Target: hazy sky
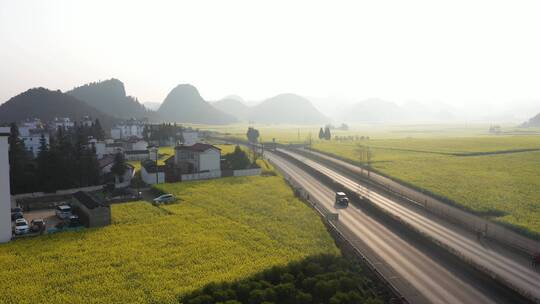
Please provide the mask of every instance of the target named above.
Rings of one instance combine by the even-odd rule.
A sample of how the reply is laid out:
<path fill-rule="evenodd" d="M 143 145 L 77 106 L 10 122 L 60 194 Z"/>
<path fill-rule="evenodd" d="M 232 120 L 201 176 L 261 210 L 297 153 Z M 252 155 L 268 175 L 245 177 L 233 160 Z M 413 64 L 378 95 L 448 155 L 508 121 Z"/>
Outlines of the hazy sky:
<path fill-rule="evenodd" d="M 398 101 L 410 100 L 437 101 L 453 104 L 492 102 L 502 103 L 517 99 L 540 99 L 540 1 L 323 1 L 115 1 L 44 1 L 0 0 L 0 102 L 35 85 L 64 90 L 84 83 L 116 77 L 123 81 L 129 94 L 136 96 L 142 101 L 161 102 L 169 91 L 178 83 L 191 83 L 196 85 L 205 99 L 214 100 L 230 94 L 237 94 L 247 99 L 262 99 L 283 92 L 294 92 L 302 95 L 324 97 L 339 96 L 350 100 L 377 97 Z"/>

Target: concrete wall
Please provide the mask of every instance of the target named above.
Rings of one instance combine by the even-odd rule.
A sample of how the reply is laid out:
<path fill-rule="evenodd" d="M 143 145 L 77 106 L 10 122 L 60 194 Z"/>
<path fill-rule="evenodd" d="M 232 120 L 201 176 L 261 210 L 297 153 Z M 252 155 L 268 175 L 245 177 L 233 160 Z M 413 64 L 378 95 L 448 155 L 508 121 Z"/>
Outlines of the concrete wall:
<path fill-rule="evenodd" d="M 207 171 L 211 171 L 220 170 L 220 159 L 221 155 L 219 150 L 211 149 L 199 154 L 199 170 L 200 172 Z"/>
<path fill-rule="evenodd" d="M 11 241 L 12 232 L 11 227 L 11 208 L 10 189 L 9 166 L 8 150 L 9 152 L 8 137 L 11 129 L 3 126 L 0 130 L 0 243 Z"/>
<path fill-rule="evenodd" d="M 96 142 L 94 146 L 96 151 L 96 155 L 98 159 L 104 158 L 103 157 L 105 153 L 106 155 L 106 150 L 105 143 L 103 142 Z"/>
<path fill-rule="evenodd" d="M 131 150 L 147 150 L 148 146 L 148 142 L 147 142 L 143 140 L 140 140 L 136 142 L 131 144 Z"/>
<path fill-rule="evenodd" d="M 261 168 L 255 168 L 251 169 L 235 170 L 233 172 L 233 176 L 251 176 L 260 175 L 262 170 Z"/>
<path fill-rule="evenodd" d="M 182 174 L 181 177 L 181 181 L 201 180 L 206 179 L 220 178 L 221 176 L 221 170 L 217 170 L 217 171 L 204 172 L 200 173 L 188 174 Z"/>
<path fill-rule="evenodd" d="M 156 173 L 151 173 L 147 172 L 143 165 L 142 167 L 141 165 L 141 177 L 143 181 L 147 184 L 156 184 Z M 165 181 L 165 172 L 158 172 L 158 179 L 157 183 L 164 183 Z"/>
<path fill-rule="evenodd" d="M 149 153 L 143 153 L 137 154 L 125 153 L 125 156 L 126 160 L 132 161 L 139 160 L 145 160 L 149 158 Z"/>
<path fill-rule="evenodd" d="M 121 131 L 122 133 L 121 129 L 117 128 L 112 128 L 110 132 L 111 136 L 111 138 L 116 139 L 120 139 L 121 137 Z"/>
<path fill-rule="evenodd" d="M 61 195 L 65 195 L 72 194 L 79 191 L 90 192 L 100 190 L 106 185 L 102 184 L 104 185 L 99 185 L 83 187 L 66 189 L 58 190 L 53 193 L 36 192 L 30 193 L 25 193 L 13 195 L 12 197 L 15 201 L 20 199 L 29 198 L 34 198 L 48 196 Z M 126 171 L 124 177 L 124 181 L 120 183 L 116 183 L 115 186 L 117 188 L 124 188 L 129 186 L 134 175 L 135 171 L 131 168 Z"/>

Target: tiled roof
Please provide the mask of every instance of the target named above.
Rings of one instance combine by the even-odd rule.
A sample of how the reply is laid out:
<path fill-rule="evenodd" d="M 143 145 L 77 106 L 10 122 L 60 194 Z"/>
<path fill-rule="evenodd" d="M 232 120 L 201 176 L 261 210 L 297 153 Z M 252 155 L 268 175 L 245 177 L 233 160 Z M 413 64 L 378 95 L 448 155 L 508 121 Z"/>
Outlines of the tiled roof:
<path fill-rule="evenodd" d="M 107 155 L 102 158 L 98 160 L 99 167 L 101 168 L 105 167 L 110 164 L 114 162 L 114 155 Z"/>
<path fill-rule="evenodd" d="M 174 148 L 177 150 L 191 151 L 198 152 L 203 152 L 207 150 L 212 149 L 221 150 L 219 148 L 209 144 L 200 143 L 196 143 L 190 146 L 180 145 L 179 145 Z"/>
<path fill-rule="evenodd" d="M 129 150 L 131 151 L 126 151 L 123 153 L 131 155 L 134 154 L 147 154 L 150 152 L 147 150 Z"/>
<path fill-rule="evenodd" d="M 109 206 L 105 203 L 99 200 L 95 197 L 86 192 L 80 191 L 77 192 L 72 195 L 76 199 L 81 203 L 86 206 L 86 208 L 90 209 L 94 209 L 98 207 L 105 207 Z"/>

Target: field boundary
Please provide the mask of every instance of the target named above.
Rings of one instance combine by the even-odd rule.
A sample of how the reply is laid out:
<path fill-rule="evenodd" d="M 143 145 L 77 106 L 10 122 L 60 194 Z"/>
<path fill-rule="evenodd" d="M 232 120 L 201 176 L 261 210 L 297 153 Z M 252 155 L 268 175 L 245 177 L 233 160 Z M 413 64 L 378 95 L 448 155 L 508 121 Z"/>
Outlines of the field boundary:
<path fill-rule="evenodd" d="M 397 151 L 410 152 L 432 154 L 436 154 L 440 155 L 461 157 L 476 156 L 496 155 L 501 154 L 507 154 L 520 153 L 540 151 L 540 148 L 533 148 L 511 149 L 506 150 L 484 151 L 462 152 L 431 151 L 429 150 L 420 150 L 412 149 L 398 148 L 375 146 L 368 146 L 371 148 L 383 150 Z M 312 150 L 322 151 L 315 148 Z"/>

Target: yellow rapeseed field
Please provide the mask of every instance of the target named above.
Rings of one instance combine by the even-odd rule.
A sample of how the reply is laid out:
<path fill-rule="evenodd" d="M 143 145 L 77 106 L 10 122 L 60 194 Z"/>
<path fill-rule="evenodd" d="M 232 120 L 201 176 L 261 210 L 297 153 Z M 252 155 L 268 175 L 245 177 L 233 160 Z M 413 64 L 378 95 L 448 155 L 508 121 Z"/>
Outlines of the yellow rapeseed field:
<path fill-rule="evenodd" d="M 157 207 L 145 202 L 126 203 L 112 206 L 113 224 L 105 228 L 87 229 L 77 232 L 67 232 L 16 241 L 0 245 L 0 303 L 168 303 L 211 282 L 242 279 L 268 268 L 322 253 L 339 255 L 339 251 L 318 216 L 307 206 L 295 198 L 292 192 L 279 176 L 227 178 L 209 181 L 168 184 L 161 185 L 163 191 L 174 193 L 180 200 L 175 204 Z"/>

